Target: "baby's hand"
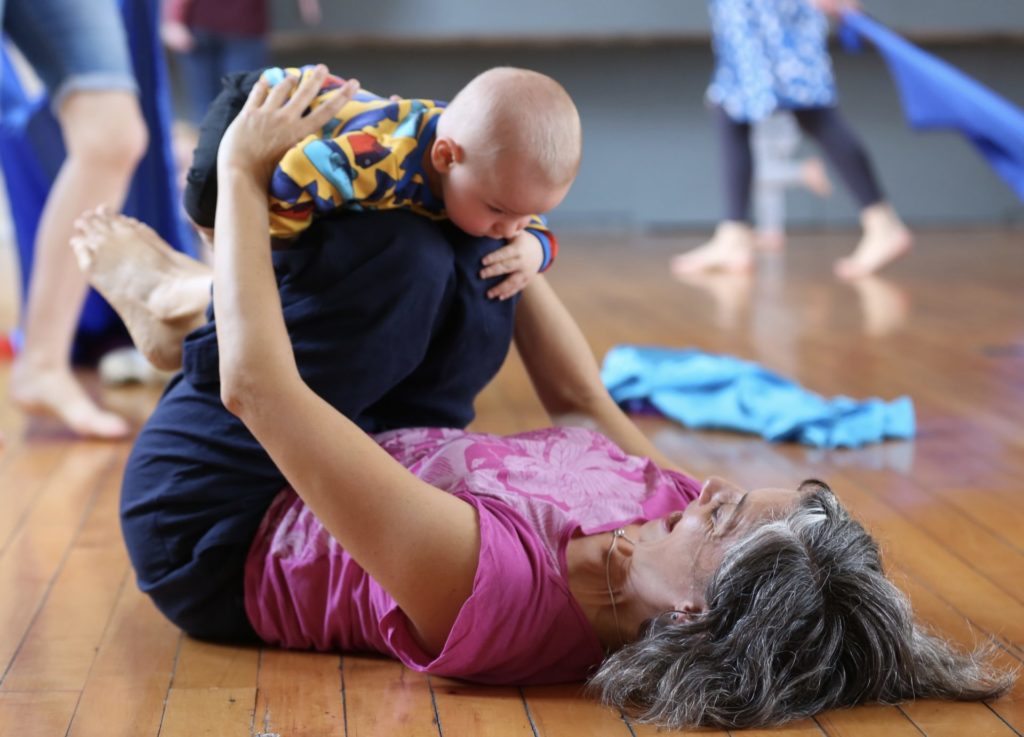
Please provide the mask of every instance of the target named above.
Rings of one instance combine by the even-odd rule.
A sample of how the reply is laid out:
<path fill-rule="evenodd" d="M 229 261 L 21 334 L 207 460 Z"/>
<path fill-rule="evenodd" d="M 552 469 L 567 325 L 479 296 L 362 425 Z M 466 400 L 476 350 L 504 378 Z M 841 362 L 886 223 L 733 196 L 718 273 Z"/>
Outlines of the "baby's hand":
<path fill-rule="evenodd" d="M 812 0 L 813 5 L 826 14 L 834 18 L 839 18 L 844 12 L 849 11 L 856 12 L 860 10 L 860 5 L 858 0 Z"/>
<path fill-rule="evenodd" d="M 482 260 L 484 267 L 480 272 L 480 277 L 484 279 L 504 274 L 510 275 L 487 292 L 487 298 L 505 300 L 520 292 L 539 271 L 544 259 L 543 248 L 538 238 L 527 231 L 523 231 L 504 246 L 485 256 Z"/>

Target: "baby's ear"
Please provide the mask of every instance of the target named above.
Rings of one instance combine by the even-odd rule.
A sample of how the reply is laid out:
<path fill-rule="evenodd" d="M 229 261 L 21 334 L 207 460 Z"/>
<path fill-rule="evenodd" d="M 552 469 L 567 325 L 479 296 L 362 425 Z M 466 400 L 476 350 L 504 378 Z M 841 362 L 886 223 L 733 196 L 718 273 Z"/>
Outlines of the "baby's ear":
<path fill-rule="evenodd" d="M 439 137 L 434 142 L 431 148 L 431 162 L 436 170 L 441 173 L 448 173 L 454 165 L 463 161 L 464 155 L 463 149 L 451 139 L 446 137 Z"/>

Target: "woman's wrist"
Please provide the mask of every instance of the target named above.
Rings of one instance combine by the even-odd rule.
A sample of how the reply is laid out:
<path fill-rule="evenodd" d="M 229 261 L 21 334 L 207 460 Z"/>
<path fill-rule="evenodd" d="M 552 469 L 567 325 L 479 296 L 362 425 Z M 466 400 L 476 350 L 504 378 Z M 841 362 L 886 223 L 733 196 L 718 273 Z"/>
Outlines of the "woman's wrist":
<path fill-rule="evenodd" d="M 250 161 L 223 159 L 218 162 L 218 188 L 222 195 L 230 190 L 242 189 L 246 190 L 257 189 L 261 195 L 266 193 L 272 173 L 273 168 Z"/>

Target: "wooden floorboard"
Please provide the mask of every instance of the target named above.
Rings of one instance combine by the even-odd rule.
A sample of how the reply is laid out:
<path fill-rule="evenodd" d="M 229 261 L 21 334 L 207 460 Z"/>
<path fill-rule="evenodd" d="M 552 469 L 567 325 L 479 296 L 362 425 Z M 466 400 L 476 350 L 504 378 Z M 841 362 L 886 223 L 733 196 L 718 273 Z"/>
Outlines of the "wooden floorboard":
<path fill-rule="evenodd" d="M 391 734 L 413 737 L 436 737 L 440 734 L 436 710 L 429 680 L 425 675 L 405 668 L 396 662 L 379 657 L 347 655 L 343 658 L 345 721 L 348 737 L 368 737 Z M 387 708 L 381 708 L 381 704 L 387 704 Z"/>
<path fill-rule="evenodd" d="M 688 430 L 649 416 L 637 421 L 660 448 L 698 475 L 717 473 L 747 485 L 794 484 L 811 475 L 824 478 L 881 542 L 891 577 L 907 594 L 923 624 L 967 648 L 988 644 L 1003 669 L 1024 667 L 1024 236 L 1020 233 L 993 231 L 920 232 L 914 254 L 882 277 L 847 286 L 830 278 L 830 262 L 850 247 L 852 233 L 797 234 L 784 255 L 762 255 L 756 275 L 718 275 L 681 284 L 668 277 L 666 263 L 674 251 L 699 242 L 696 235 L 629 236 L 564 234 L 562 253 L 550 277 L 599 356 L 618 343 L 697 347 L 757 361 L 827 395 L 914 397 L 920 429 L 916 440 L 841 451 L 771 444 L 754 437 Z M 580 696 L 580 685 L 499 689 L 426 676 L 383 658 L 360 654 L 328 655 L 206 644 L 181 635 L 137 589 L 121 542 L 117 518 L 117 490 L 129 444 L 76 441 L 51 421 L 27 421 L 6 402 L 0 406 L 0 590 L 14 593 L 0 598 L 0 735 L 172 737 L 176 735 L 535 736 L 617 735 L 639 737 L 665 733 Z M 865 735 L 1024 735 L 1024 684 L 1009 697 L 988 703 L 923 702 L 828 712 L 769 733 L 858 737 Z M 514 350 L 505 368 L 477 402 L 476 430 L 512 433 L 545 425 L 546 419 Z M 141 423 L 158 395 L 153 389 L 103 390 L 86 374 L 90 390 Z M 11 290 L 0 283 L 0 313 L 11 308 Z M 7 396 L 8 369 L 0 364 L 0 394 Z M 10 314 L 0 314 L 0 327 L 13 323 Z"/>
<path fill-rule="evenodd" d="M 534 732 L 522 693 L 519 689 L 482 686 L 431 676 L 430 683 L 442 735 L 476 735 L 480 737 L 532 737 Z"/>
<path fill-rule="evenodd" d="M 342 733 L 344 723 L 344 704 L 342 692 L 341 656 L 334 654 L 315 654 L 267 649 L 260 654 L 254 732 L 258 733 L 288 735 L 307 735 L 311 737 L 331 737 Z"/>

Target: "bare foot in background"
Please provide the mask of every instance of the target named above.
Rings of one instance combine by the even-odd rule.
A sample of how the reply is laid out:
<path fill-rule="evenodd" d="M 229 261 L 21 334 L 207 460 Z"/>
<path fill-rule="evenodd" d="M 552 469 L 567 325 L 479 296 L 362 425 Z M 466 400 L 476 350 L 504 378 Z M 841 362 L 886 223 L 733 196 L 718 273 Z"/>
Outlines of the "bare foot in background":
<path fill-rule="evenodd" d="M 29 414 L 56 418 L 78 436 L 112 440 L 127 437 L 131 431 L 131 427 L 125 419 L 115 413 L 102 409 L 76 379 L 69 366 L 42 366 L 35 364 L 23 355 L 14 361 L 11 369 L 10 390 L 11 399 L 21 410 Z"/>
<path fill-rule="evenodd" d="M 767 228 L 758 230 L 756 237 L 756 247 L 758 250 L 770 253 L 778 253 L 784 250 L 787 242 L 787 237 L 785 231 L 777 228 Z"/>
<path fill-rule="evenodd" d="M 863 235 L 853 254 L 836 262 L 834 270 L 837 277 L 846 280 L 858 279 L 874 273 L 903 256 L 912 249 L 913 241 L 912 235 L 889 205 L 881 203 L 865 208 L 861 215 Z"/>
<path fill-rule="evenodd" d="M 671 272 L 678 277 L 682 277 L 707 272 L 723 272 L 732 273 L 749 271 L 753 266 L 755 238 L 752 228 L 745 223 L 727 221 L 719 224 L 712 239 L 698 247 L 674 257 L 670 263 Z"/>
<path fill-rule="evenodd" d="M 805 160 L 801 165 L 800 173 L 802 184 L 811 192 L 821 198 L 827 198 L 832 194 L 833 188 L 824 163 L 820 158 L 812 157 Z"/>
<path fill-rule="evenodd" d="M 76 224 L 76 233 L 71 242 L 80 266 L 93 286 L 103 295 L 123 319 L 136 346 L 156 368 L 174 371 L 181 366 L 182 339 L 205 321 L 204 312 L 209 302 L 212 273 L 208 267 L 174 250 L 147 226 L 132 218 L 98 210 L 83 215 Z"/>

